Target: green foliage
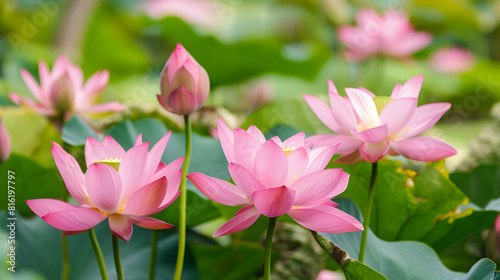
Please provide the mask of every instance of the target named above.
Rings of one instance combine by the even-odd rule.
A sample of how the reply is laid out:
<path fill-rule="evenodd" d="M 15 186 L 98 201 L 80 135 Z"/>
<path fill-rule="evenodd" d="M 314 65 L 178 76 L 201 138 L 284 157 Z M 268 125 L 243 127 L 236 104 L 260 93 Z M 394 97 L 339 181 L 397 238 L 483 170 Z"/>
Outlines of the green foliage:
<path fill-rule="evenodd" d="M 379 162 L 379 169 L 375 188 L 373 213 L 370 226 L 376 235 L 385 240 L 409 240 L 436 241 L 429 237 L 444 237 L 446 233 L 457 226 L 457 221 L 452 220 L 442 220 L 451 216 L 455 219 L 452 213 L 468 199 L 453 183 L 431 165 L 427 165 L 425 169 L 413 179 L 409 170 L 403 170 L 400 162 L 385 160 Z M 363 208 L 366 198 L 369 178 L 371 170 L 371 164 L 364 162 L 351 165 L 331 165 L 331 167 L 340 167 L 351 175 L 348 189 L 341 195 L 353 200 Z M 447 236 L 443 245 L 449 245 L 477 231 L 477 228 L 468 228 L 465 223 L 458 234 L 452 238 Z M 445 223 L 453 221 L 451 228 Z M 486 219 L 487 224 L 492 220 Z M 432 246 L 437 243 L 428 243 Z"/>
<path fill-rule="evenodd" d="M 450 271 L 441 263 L 436 253 L 429 247 L 423 243 L 410 241 L 386 242 L 375 236 L 370 230 L 368 237 L 365 259 L 365 264 L 381 273 L 389 279 L 462 279 L 464 275 L 461 273 Z M 361 232 L 346 233 L 336 234 L 322 233 L 322 235 L 342 248 L 353 258 L 357 258 L 359 251 L 359 246 L 361 238 Z M 351 201 L 345 198 L 341 198 L 336 201 L 340 204 L 339 208 L 362 221 L 362 217 L 358 207 Z M 365 279 L 363 278 L 351 278 L 354 279 Z"/>
<path fill-rule="evenodd" d="M 21 155 L 15 154 L 11 154 L 9 160 L 0 166 L 0 171 L 5 181 L 5 188 L 0 195 L 0 210 L 6 210 L 8 206 L 7 193 L 7 175 L 9 170 L 15 173 L 15 179 L 11 180 L 14 184 L 10 184 L 15 188 L 15 205 L 17 213 L 24 216 L 34 215 L 25 202 L 26 199 L 49 198 L 61 198 L 67 191 L 54 163 L 50 168 L 42 166 L 31 159 Z"/>
<path fill-rule="evenodd" d="M 450 179 L 469 197 L 471 201 L 479 206 L 484 208 L 488 203 L 492 199 L 500 197 L 500 165 L 482 165 L 470 172 L 456 172 L 450 175 Z"/>
<path fill-rule="evenodd" d="M 16 273 L 11 273 L 6 279 L 18 280 L 33 279 L 59 279 L 61 271 L 61 232 L 47 224 L 39 217 L 28 219 L 18 217 L 16 224 L 16 247 L 17 267 Z M 147 279 L 149 259 L 151 231 L 134 226 L 134 232 L 129 243 L 119 240 L 121 259 L 126 279 Z M 70 256 L 70 274 L 69 279 L 81 280 L 100 279 L 99 271 L 87 232 L 67 237 Z M 177 252 L 177 235 L 172 233 L 176 230 L 173 229 L 161 232 L 158 243 L 157 274 L 172 279 L 174 272 L 176 257 L 172 252 Z M 104 221 L 95 228 L 96 235 L 102 251 L 109 278 L 116 277 L 111 246 L 111 234 L 107 221 Z M 199 275 L 193 259 L 192 253 L 188 250 L 187 256 L 184 267 L 183 279 L 198 279 Z M 0 236 L 3 240 L 7 240 L 6 233 L 0 230 Z M 7 216 L 7 212 L 2 212 L 0 216 L 4 221 Z M 38 278 L 31 278 L 31 273 L 35 273 Z M 5 262 L 2 266 L 2 270 L 6 270 Z M 30 278 L 24 278 L 29 274 Z"/>
<path fill-rule="evenodd" d="M 495 263 L 488 259 L 482 259 L 476 263 L 467 274 L 465 278 L 465 280 L 489 280 L 500 279 L 500 274 L 497 272 L 495 272 L 496 267 Z"/>

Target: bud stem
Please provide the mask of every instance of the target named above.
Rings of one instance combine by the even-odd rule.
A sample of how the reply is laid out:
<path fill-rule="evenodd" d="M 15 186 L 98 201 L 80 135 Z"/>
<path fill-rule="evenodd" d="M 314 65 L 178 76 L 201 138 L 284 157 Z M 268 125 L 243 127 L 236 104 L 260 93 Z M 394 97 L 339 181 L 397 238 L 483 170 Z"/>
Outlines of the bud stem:
<path fill-rule="evenodd" d="M 187 194 L 186 183 L 187 185 L 186 176 L 188 171 L 191 155 L 191 142 L 192 132 L 190 120 L 188 115 L 184 115 L 185 125 L 185 157 L 183 165 L 182 172 L 181 181 L 179 190 L 181 191 L 180 198 L 179 232 L 178 252 L 177 259 L 176 267 L 174 276 L 174 280 L 180 280 L 181 278 L 183 265 L 184 261 L 186 238 L 186 216 Z"/>
<path fill-rule="evenodd" d="M 369 229 L 370 219 L 373 201 L 374 195 L 374 191 L 375 183 L 377 175 L 377 162 L 372 163 L 371 177 L 369 186 L 367 199 L 363 215 L 364 222 L 363 223 L 364 230 L 362 234 L 359 257 L 359 261 L 362 262 L 364 261 L 365 250 L 366 250 L 367 237 Z"/>

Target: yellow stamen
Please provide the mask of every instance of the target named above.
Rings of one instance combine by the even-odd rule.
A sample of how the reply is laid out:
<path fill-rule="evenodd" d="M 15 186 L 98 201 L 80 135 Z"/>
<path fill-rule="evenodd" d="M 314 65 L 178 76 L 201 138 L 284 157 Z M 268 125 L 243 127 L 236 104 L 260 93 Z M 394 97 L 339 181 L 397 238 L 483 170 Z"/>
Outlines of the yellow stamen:
<path fill-rule="evenodd" d="M 282 147 L 283 151 L 285 152 L 286 156 L 290 156 L 289 155 L 292 151 L 296 149 L 297 148 L 291 147 Z"/>
<path fill-rule="evenodd" d="M 104 212 L 99 209 L 94 207 L 94 208 L 91 209 L 103 215 L 108 216 L 108 214 Z"/>
<path fill-rule="evenodd" d="M 93 162 L 95 163 L 106 164 L 112 167 L 113 167 L 117 172 L 121 161 L 121 159 L 117 158 L 106 158 L 108 159 L 104 159 Z"/>

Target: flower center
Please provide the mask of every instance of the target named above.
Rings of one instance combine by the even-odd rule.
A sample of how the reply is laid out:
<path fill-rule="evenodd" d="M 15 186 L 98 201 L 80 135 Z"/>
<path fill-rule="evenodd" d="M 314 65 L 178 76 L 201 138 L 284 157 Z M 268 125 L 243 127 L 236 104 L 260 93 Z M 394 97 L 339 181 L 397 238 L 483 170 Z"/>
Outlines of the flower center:
<path fill-rule="evenodd" d="M 117 172 L 121 161 L 121 159 L 119 158 L 106 158 L 108 159 L 104 159 L 93 162 L 96 163 L 106 164 L 112 167 L 113 167 Z"/>
<path fill-rule="evenodd" d="M 381 113 L 385 106 L 390 103 L 393 99 L 387 96 L 376 96 L 378 97 L 374 97 L 373 100 L 377 109 L 377 110 L 379 117 Z"/>
<path fill-rule="evenodd" d="M 287 157 L 289 156 L 292 151 L 296 149 L 295 147 L 282 147 L 282 149 L 285 153 Z"/>
<path fill-rule="evenodd" d="M 95 207 L 91 209 L 103 215 L 107 216 L 110 215 L 106 213 Z"/>

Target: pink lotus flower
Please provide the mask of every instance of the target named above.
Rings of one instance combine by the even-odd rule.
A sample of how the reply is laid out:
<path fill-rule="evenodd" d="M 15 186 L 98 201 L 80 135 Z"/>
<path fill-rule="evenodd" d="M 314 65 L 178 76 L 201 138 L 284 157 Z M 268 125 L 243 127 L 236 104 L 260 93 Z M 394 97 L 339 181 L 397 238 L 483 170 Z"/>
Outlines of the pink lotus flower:
<path fill-rule="evenodd" d="M 26 69 L 21 69 L 21 75 L 24 81 L 36 100 L 24 97 L 14 93 L 10 93 L 10 99 L 18 105 L 26 105 L 37 113 L 57 118 L 63 117 L 67 120 L 74 114 L 81 113 L 85 114 L 90 113 L 98 113 L 114 111 L 120 111 L 126 108 L 123 104 L 115 102 L 104 103 L 95 105 L 96 101 L 108 82 L 109 74 L 107 70 L 96 73 L 92 76 L 84 84 L 84 77 L 81 69 L 69 62 L 65 56 L 61 56 L 56 60 L 51 72 L 46 64 L 43 60 L 39 64 L 40 85 Z"/>
<path fill-rule="evenodd" d="M 468 50 L 456 47 L 450 48 L 444 48 L 437 51 L 432 55 L 429 61 L 429 64 L 432 69 L 438 72 L 446 74 L 458 74 L 469 71 L 473 66 L 475 62 L 474 55 Z"/>
<path fill-rule="evenodd" d="M 0 163 L 5 162 L 8 158 L 10 154 L 11 149 L 10 144 L 10 136 L 6 128 L 3 123 L 2 119 L 0 117 Z"/>
<path fill-rule="evenodd" d="M 335 208 L 336 204 L 330 200 L 344 191 L 347 186 L 349 175 L 340 169 L 331 169 L 323 170 L 331 158 L 337 146 L 326 147 L 312 151 L 303 145 L 303 134 L 296 135 L 283 142 L 277 138 L 262 142 L 262 134 L 257 128 L 252 127 L 247 131 L 237 128 L 234 133 L 233 143 L 223 142 L 230 140 L 221 120 L 219 122 L 221 144 L 229 161 L 229 171 L 235 185 L 222 180 L 199 173 L 188 174 L 188 179 L 205 195 L 210 199 L 219 203 L 232 206 L 243 206 L 234 217 L 224 224 L 214 233 L 214 237 L 220 236 L 244 230 L 254 223 L 261 214 L 270 217 L 276 217 L 287 214 L 297 222 L 307 228 L 318 231 L 334 233 L 363 230 L 362 225 L 353 217 Z"/>
<path fill-rule="evenodd" d="M 339 39 L 348 49 L 346 55 L 354 60 L 363 60 L 375 55 L 380 55 L 398 58 L 404 58 L 412 54 L 428 45 L 432 39 L 430 34 L 426 32 L 416 32 L 411 24 L 407 15 L 398 11 L 388 11 L 382 16 L 378 15 L 374 10 L 368 9 L 362 9 L 356 15 L 356 20 L 359 26 L 344 26 L 339 28 L 338 35 Z"/>
<path fill-rule="evenodd" d="M 166 208 L 178 197 L 181 174 L 180 167 L 184 159 L 182 157 L 166 166 L 160 159 L 170 136 L 170 131 L 148 152 L 149 142 L 142 143 L 140 134 L 133 148 L 126 151 L 112 138 L 108 135 L 102 143 L 88 137 L 85 149 L 87 168 L 85 175 L 81 170 L 76 160 L 57 144 L 53 142 L 52 153 L 56 164 L 71 196 L 82 205 L 76 205 L 53 199 L 35 199 L 26 201 L 31 210 L 52 226 L 61 230 L 65 231 L 64 235 L 70 235 L 79 233 L 89 230 L 107 218 L 112 233 L 117 237 L 129 242 L 133 230 L 132 224 L 145 228 L 158 230 L 171 228 L 173 225 L 146 216 L 154 214 Z"/>
<path fill-rule="evenodd" d="M 139 2 L 139 9 L 142 10 L 150 16 L 154 18 L 159 19 L 169 16 L 176 16 L 189 23 L 204 27 L 215 27 L 220 21 L 218 8 L 220 4 L 213 0 L 181 0 L 183 1 L 175 0 L 148 0 Z"/>
<path fill-rule="evenodd" d="M 306 143 L 316 147 L 341 143 L 338 152 L 343 155 L 338 161 L 342 163 L 352 163 L 363 160 L 373 163 L 379 161 L 385 154 L 396 155 L 400 154 L 411 159 L 422 161 L 435 161 L 457 154 L 456 149 L 440 139 L 425 136 L 415 137 L 433 126 L 451 106 L 449 103 L 434 103 L 417 107 L 418 97 L 424 77 L 420 75 L 409 80 L 404 85 L 398 84 L 392 92 L 391 97 L 377 97 L 367 89 L 361 88 L 356 89 L 346 88 L 347 97 L 340 96 L 332 81 L 329 81 L 329 89 L 330 107 L 318 98 L 304 94 L 304 98 L 313 111 L 326 126 L 338 135 L 325 134 L 312 136 L 306 139 Z"/>
<path fill-rule="evenodd" d="M 193 58 L 181 44 L 177 44 L 176 48 L 170 56 L 163 69 L 161 75 L 161 95 L 157 95 L 159 102 L 167 111 L 181 115 L 188 115 L 203 106 L 208 96 L 210 88 L 209 78 L 207 73 L 203 67 Z"/>
<path fill-rule="evenodd" d="M 316 279 L 317 280 L 342 280 L 346 278 L 341 274 L 340 273 L 328 270 L 322 270 L 318 275 Z"/>

